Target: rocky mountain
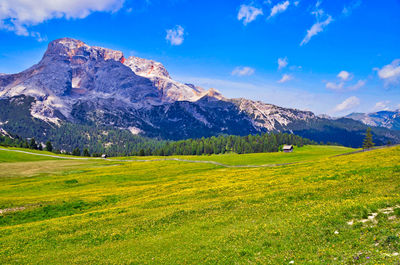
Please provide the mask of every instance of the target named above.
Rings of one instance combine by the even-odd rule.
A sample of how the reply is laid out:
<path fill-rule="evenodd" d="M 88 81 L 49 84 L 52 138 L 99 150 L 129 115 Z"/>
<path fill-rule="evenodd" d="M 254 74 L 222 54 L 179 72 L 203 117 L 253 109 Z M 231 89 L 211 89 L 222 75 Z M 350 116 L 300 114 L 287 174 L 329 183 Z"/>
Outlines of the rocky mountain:
<path fill-rule="evenodd" d="M 75 124 L 87 126 L 107 126 L 128 130 L 133 134 L 139 134 L 151 137 L 174 140 L 224 134 L 244 135 L 271 131 L 278 132 L 293 132 L 319 140 L 323 134 L 323 141 L 339 142 L 338 133 L 344 135 L 351 134 L 355 139 L 361 138 L 366 126 L 350 119 L 345 123 L 318 117 L 311 112 L 285 108 L 246 99 L 228 99 L 215 89 L 206 90 L 191 84 L 183 84 L 173 80 L 167 70 L 161 63 L 132 56 L 125 58 L 122 52 L 88 45 L 79 40 L 64 38 L 50 42 L 47 50 L 39 63 L 20 73 L 8 75 L 0 75 L 0 121 L 3 129 L 28 137 L 46 138 L 51 136 L 54 130 L 68 124 Z M 400 141 L 400 135 L 388 130 L 384 131 L 374 130 L 378 140 L 384 142 L 389 139 L 393 142 Z M 352 145 L 359 145 L 362 140 L 358 140 Z M 9 113 L 10 108 L 15 113 Z"/>
<path fill-rule="evenodd" d="M 400 130 L 400 110 L 395 110 L 397 111 L 382 111 L 371 113 L 365 114 L 367 113 L 352 113 L 346 116 L 348 118 L 359 121 L 367 125 L 372 126 L 382 127 L 395 130 Z"/>
<path fill-rule="evenodd" d="M 239 99 L 235 99 L 229 100 L 237 105 L 240 111 L 244 112 L 253 120 L 253 125 L 257 128 L 263 128 L 268 131 L 284 131 L 290 129 L 290 124 L 296 121 L 301 121 L 306 122 L 312 120 L 318 119 L 318 117 L 314 115 L 314 113 L 307 111 L 302 111 L 294 109 L 283 108 L 270 104 L 266 104 L 262 102 L 258 101 L 254 101 L 241 98 Z"/>

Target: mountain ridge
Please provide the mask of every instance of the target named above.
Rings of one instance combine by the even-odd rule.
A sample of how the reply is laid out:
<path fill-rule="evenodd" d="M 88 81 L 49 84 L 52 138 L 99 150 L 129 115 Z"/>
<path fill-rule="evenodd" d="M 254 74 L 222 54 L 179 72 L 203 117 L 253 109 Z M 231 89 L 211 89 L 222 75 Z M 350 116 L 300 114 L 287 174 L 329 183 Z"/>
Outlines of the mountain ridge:
<path fill-rule="evenodd" d="M 288 108 L 242 98 L 236 99 L 225 98 L 220 92 L 214 89 L 207 90 L 192 84 L 183 84 L 173 80 L 165 67 L 159 62 L 132 56 L 125 59 L 123 52 L 95 46 L 90 46 L 81 41 L 69 38 L 62 38 L 49 43 L 48 48 L 40 62 L 19 73 L 7 75 L 0 75 L 0 97 L 11 104 L 20 101 L 29 109 L 31 117 L 49 124 L 49 128 L 67 123 L 98 126 L 110 126 L 127 130 L 133 133 L 165 139 L 175 140 L 223 134 L 232 134 L 243 135 L 267 132 L 284 132 L 297 133 L 304 137 L 317 123 L 320 131 L 328 131 L 323 124 L 339 128 L 345 133 L 354 131 L 347 126 L 361 128 L 356 132 L 358 138 L 366 128 L 356 121 L 336 122 L 320 117 L 311 112 Z M 400 136 L 390 131 L 382 132 L 375 130 L 383 142 L 389 139 L 395 142 L 400 141 Z M 18 120 L 7 123 L 8 129 L 17 128 Z M 325 140 L 334 142 L 335 134 L 329 133 Z M 1 121 L 6 122 L 4 114 Z M 21 95 L 28 96 L 20 99 Z"/>
<path fill-rule="evenodd" d="M 360 121 L 365 124 L 371 126 L 384 127 L 390 129 L 396 130 L 400 130 L 400 109 L 392 111 L 386 110 L 376 112 L 368 113 L 352 113 L 346 116 L 345 117 Z"/>

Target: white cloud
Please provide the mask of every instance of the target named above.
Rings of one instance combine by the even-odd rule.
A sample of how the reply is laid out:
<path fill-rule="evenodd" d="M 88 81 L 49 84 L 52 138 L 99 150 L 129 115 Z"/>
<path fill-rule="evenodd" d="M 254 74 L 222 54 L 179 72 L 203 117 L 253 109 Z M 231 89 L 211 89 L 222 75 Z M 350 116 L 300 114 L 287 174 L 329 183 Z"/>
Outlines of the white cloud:
<path fill-rule="evenodd" d="M 294 4 L 296 7 L 299 5 L 300 1 L 295 1 Z"/>
<path fill-rule="evenodd" d="M 231 74 L 233 75 L 240 76 L 248 76 L 254 74 L 255 70 L 253 68 L 249 67 L 236 67 L 232 72 Z"/>
<path fill-rule="evenodd" d="M 237 17 L 239 21 L 242 20 L 243 20 L 243 24 L 246 25 L 251 22 L 255 20 L 259 15 L 263 15 L 263 13 L 262 9 L 258 8 L 248 5 L 241 5 L 239 12 Z"/>
<path fill-rule="evenodd" d="M 170 29 L 165 32 L 167 32 L 166 39 L 171 45 L 178 46 L 182 44 L 184 40 L 184 28 L 182 27 L 183 26 L 177 25 L 172 29 Z"/>
<path fill-rule="evenodd" d="M 327 82 L 326 84 L 326 88 L 329 89 L 337 91 L 351 90 L 352 91 L 357 90 L 364 86 L 366 83 L 366 81 L 364 80 L 360 80 L 356 83 L 354 85 L 346 86 L 344 85 L 348 84 L 346 82 L 350 80 L 352 77 L 353 76 L 349 73 L 348 72 L 344 73 L 341 73 L 346 71 L 343 71 L 339 73 L 338 78 L 343 80 L 337 83 L 335 82 Z"/>
<path fill-rule="evenodd" d="M 288 74 L 284 74 L 280 80 L 276 82 L 280 83 L 284 83 L 289 81 L 293 79 L 293 76 Z"/>
<path fill-rule="evenodd" d="M 389 106 L 390 102 L 391 101 L 379 101 L 381 102 L 377 102 L 373 108 L 372 111 L 376 111 L 389 110 L 388 104 Z"/>
<path fill-rule="evenodd" d="M 312 37 L 323 31 L 326 26 L 330 24 L 333 20 L 331 16 L 328 15 L 328 16 L 325 20 L 321 22 L 317 21 L 308 31 L 307 29 L 307 33 L 305 37 L 302 41 L 300 45 L 302 46 L 310 41 Z"/>
<path fill-rule="evenodd" d="M 349 16 L 352 12 L 352 11 L 360 6 L 362 2 L 361 0 L 356 0 L 352 2 L 351 2 L 349 6 L 345 6 L 342 11 L 342 14 L 346 16 Z"/>
<path fill-rule="evenodd" d="M 360 105 L 360 101 L 358 97 L 353 96 L 348 98 L 341 103 L 336 106 L 334 110 L 334 112 L 340 112 L 352 109 Z"/>
<path fill-rule="evenodd" d="M 385 81 L 385 85 L 394 84 L 395 84 L 399 83 L 400 79 L 400 59 L 396 59 L 390 64 L 386 65 L 381 69 L 377 68 L 373 69 L 376 70 L 378 73 L 379 78 Z"/>
<path fill-rule="evenodd" d="M 326 84 L 326 88 L 333 90 L 340 91 L 338 90 L 342 90 L 344 86 L 344 82 L 337 83 L 331 82 L 327 82 Z"/>
<path fill-rule="evenodd" d="M 307 33 L 306 35 L 300 44 L 300 46 L 306 44 L 310 41 L 312 37 L 323 31 L 325 27 L 329 25 L 333 20 L 334 19 L 330 16 L 331 15 L 325 14 L 324 10 L 319 8 L 322 2 L 318 1 L 317 2 L 315 6 L 316 9 L 312 12 L 310 13 L 312 14 L 316 17 L 316 21 L 308 31 L 307 29 Z"/>
<path fill-rule="evenodd" d="M 342 71 L 336 76 L 339 78 L 343 80 L 343 81 L 347 81 L 347 80 L 351 79 L 351 74 L 349 72 L 342 70 L 344 71 Z"/>
<path fill-rule="evenodd" d="M 357 90 L 364 86 L 365 86 L 366 82 L 365 80 L 359 80 L 357 83 L 351 86 L 349 86 L 349 89 L 352 90 Z"/>
<path fill-rule="evenodd" d="M 51 19 L 57 18 L 76 19 L 82 19 L 94 12 L 117 12 L 123 5 L 125 0 L 33 0 L 0 0 L 0 29 L 12 31 L 21 36 L 33 36 L 40 40 L 42 38 L 39 33 L 30 31 L 28 27 L 37 25 Z"/>
<path fill-rule="evenodd" d="M 279 70 L 286 67 L 288 64 L 288 58 L 286 57 L 282 58 L 278 58 L 278 68 Z"/>
<path fill-rule="evenodd" d="M 286 2 L 279 3 L 272 7 L 271 12 L 269 18 L 270 18 L 278 14 L 278 13 L 282 13 L 282 12 L 286 11 L 290 4 L 290 2 L 288 1 L 284 1 Z"/>

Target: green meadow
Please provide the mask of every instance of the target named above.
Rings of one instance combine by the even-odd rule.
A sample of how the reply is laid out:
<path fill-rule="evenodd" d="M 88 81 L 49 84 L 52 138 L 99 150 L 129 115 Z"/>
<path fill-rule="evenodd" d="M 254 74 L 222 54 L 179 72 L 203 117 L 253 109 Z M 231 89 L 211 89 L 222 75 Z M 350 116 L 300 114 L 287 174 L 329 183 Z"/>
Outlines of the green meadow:
<path fill-rule="evenodd" d="M 200 161 L 213 161 L 227 165 L 268 165 L 275 164 L 294 163 L 323 158 L 356 151 L 360 150 L 341 146 L 320 146 L 318 145 L 314 146 L 310 145 L 299 148 L 295 148 L 295 152 L 291 153 L 276 152 L 274 153 L 262 153 L 240 154 L 230 153 L 232 154 L 219 154 L 195 156 L 172 156 L 156 157 L 158 156 L 142 157 L 138 156 L 134 157 L 126 157 L 114 158 L 117 159 L 131 159 L 144 160 L 173 159 L 191 160 Z"/>
<path fill-rule="evenodd" d="M 25 152 L 44 154 L 58 156 L 54 154 L 49 152 L 40 151 L 28 149 L 17 148 L 11 147 L 13 148 L 0 147 L 0 159 L 0 163 L 7 163 L 7 162 L 11 163 L 16 162 L 37 161 L 52 160 L 57 158 L 55 158 L 32 155 L 24 153 L 19 152 L 7 151 L 1 150 L 1 149 L 10 150 L 27 151 Z"/>
<path fill-rule="evenodd" d="M 170 159 L 213 161 L 228 165 L 277 165 L 261 167 L 227 167 L 214 164 L 167 160 L 143 161 L 125 161 L 114 159 L 67 160 L 0 150 L 0 264 L 7 264 L 382 264 L 398 264 L 400 248 L 400 146 L 340 156 L 355 149 L 330 146 L 306 146 L 295 149 L 293 153 L 273 153 L 265 154 L 162 157 L 137 157 L 123 158 L 135 160 Z"/>

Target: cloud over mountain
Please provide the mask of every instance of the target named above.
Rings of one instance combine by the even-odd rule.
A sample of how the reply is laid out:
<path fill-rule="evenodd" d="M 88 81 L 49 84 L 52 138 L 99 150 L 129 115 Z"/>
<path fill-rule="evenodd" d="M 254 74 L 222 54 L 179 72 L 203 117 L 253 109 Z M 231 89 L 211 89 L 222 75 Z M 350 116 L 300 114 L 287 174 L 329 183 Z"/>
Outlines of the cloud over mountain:
<path fill-rule="evenodd" d="M 171 45 L 178 46 L 182 44 L 184 40 L 184 29 L 182 26 L 178 25 L 177 25 L 172 29 L 168 29 L 167 32 L 166 39 Z"/>
<path fill-rule="evenodd" d="M 123 5 L 126 0 L 42 0 L 28 1 L 24 0 L 2 0 L 0 3 L 0 29 L 3 29 L 14 32 L 18 35 L 26 36 L 41 37 L 37 32 L 32 32 L 28 29 L 31 26 L 37 25 L 51 19 L 57 18 L 76 19 L 82 19 L 94 12 L 117 12 Z"/>
<path fill-rule="evenodd" d="M 278 70 L 285 68 L 288 64 L 288 58 L 286 57 L 282 58 L 278 58 Z"/>
<path fill-rule="evenodd" d="M 249 67 L 236 67 L 232 72 L 231 74 L 233 75 L 240 76 L 246 76 L 253 75 L 255 71 L 253 68 Z"/>
<path fill-rule="evenodd" d="M 306 36 L 304 38 L 300 44 L 300 46 L 301 46 L 308 43 L 311 39 L 311 38 L 324 30 L 326 26 L 328 26 L 333 20 L 332 16 L 325 14 L 324 10 L 320 8 L 321 1 L 317 1 L 315 8 L 316 8 L 311 14 L 315 16 L 316 20 L 316 21 L 307 32 Z"/>
<path fill-rule="evenodd" d="M 395 84 L 399 83 L 400 79 L 400 59 L 397 59 L 392 61 L 393 62 L 389 64 L 384 66 L 380 69 L 379 68 L 375 68 L 375 69 L 378 73 L 379 78 L 385 81 L 385 85 Z"/>
<path fill-rule="evenodd" d="M 237 18 L 239 21 L 243 20 L 243 24 L 246 25 L 251 22 L 255 20 L 259 15 L 263 15 L 263 13 L 262 9 L 249 5 L 241 5 Z"/>
<path fill-rule="evenodd" d="M 353 109 L 354 108 L 360 105 L 360 101 L 358 97 L 353 96 L 348 98 L 341 103 L 336 106 L 334 110 L 334 112 L 340 112 Z"/>
<path fill-rule="evenodd" d="M 289 74 L 284 74 L 280 80 L 279 79 L 278 83 L 285 83 L 293 79 L 293 76 Z"/>
<path fill-rule="evenodd" d="M 286 1 L 279 3 L 272 7 L 271 12 L 269 18 L 270 18 L 276 15 L 285 11 L 286 11 L 290 4 L 290 2 L 289 1 Z"/>
<path fill-rule="evenodd" d="M 346 81 L 350 79 L 351 78 L 351 74 L 349 72 L 342 70 L 344 71 L 342 71 L 336 76 L 342 79 L 344 81 Z"/>

